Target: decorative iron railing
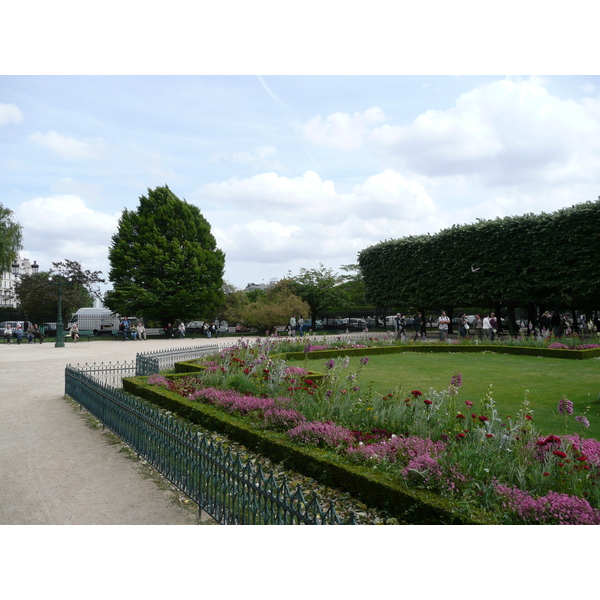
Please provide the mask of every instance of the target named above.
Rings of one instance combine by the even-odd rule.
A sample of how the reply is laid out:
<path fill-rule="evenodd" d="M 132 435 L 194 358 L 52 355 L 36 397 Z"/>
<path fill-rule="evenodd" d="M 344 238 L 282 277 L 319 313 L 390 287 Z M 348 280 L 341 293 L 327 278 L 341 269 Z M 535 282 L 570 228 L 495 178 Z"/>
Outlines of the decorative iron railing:
<path fill-rule="evenodd" d="M 315 493 L 308 501 L 299 485 L 292 492 L 285 481 L 278 483 L 272 474 L 268 475 L 249 461 L 245 462 L 192 427 L 189 423 L 159 409 L 147 402 L 116 388 L 123 386 L 121 377 L 138 374 L 139 362 L 77 366 L 67 365 L 65 372 L 65 393 L 76 401 L 195 502 L 200 508 L 221 524 L 342 524 L 332 503 L 326 510 Z M 352 513 L 346 524 L 357 524 Z"/>
<path fill-rule="evenodd" d="M 176 349 L 171 349 L 162 351 L 148 352 L 136 355 L 136 375 L 141 376 L 145 376 L 155 374 L 173 368 L 176 362 L 180 362 L 189 360 L 193 360 L 219 351 L 220 347 L 219 344 L 208 344 L 206 345 Z"/>

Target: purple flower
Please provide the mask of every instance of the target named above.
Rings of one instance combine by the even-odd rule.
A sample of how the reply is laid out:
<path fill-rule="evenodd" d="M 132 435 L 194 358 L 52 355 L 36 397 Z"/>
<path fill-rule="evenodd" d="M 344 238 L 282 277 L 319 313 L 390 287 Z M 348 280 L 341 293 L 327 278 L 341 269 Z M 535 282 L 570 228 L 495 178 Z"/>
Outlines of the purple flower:
<path fill-rule="evenodd" d="M 365 356 L 360 359 L 360 364 L 363 365 L 367 365 L 369 361 L 369 357 Z"/>
<path fill-rule="evenodd" d="M 462 375 L 459 373 L 455 373 L 452 378 L 451 381 L 451 385 L 455 387 L 461 387 L 462 383 Z"/>
<path fill-rule="evenodd" d="M 580 423 L 585 427 L 589 427 L 589 421 L 586 417 L 582 415 L 579 415 L 575 417 L 575 420 Z"/>
<path fill-rule="evenodd" d="M 286 432 L 289 438 L 300 443 L 308 444 L 318 446 L 336 447 L 343 443 L 349 443 L 352 439 L 352 433 L 349 429 L 337 425 L 330 421 L 324 422 L 313 421 L 302 423 Z"/>
<path fill-rule="evenodd" d="M 326 369 L 333 369 L 335 365 L 335 359 L 331 359 L 328 361 L 326 361 L 325 365 Z"/>
<path fill-rule="evenodd" d="M 559 414 L 564 415 L 573 415 L 573 402 L 569 400 L 564 396 L 559 402 L 558 406 L 558 410 Z"/>

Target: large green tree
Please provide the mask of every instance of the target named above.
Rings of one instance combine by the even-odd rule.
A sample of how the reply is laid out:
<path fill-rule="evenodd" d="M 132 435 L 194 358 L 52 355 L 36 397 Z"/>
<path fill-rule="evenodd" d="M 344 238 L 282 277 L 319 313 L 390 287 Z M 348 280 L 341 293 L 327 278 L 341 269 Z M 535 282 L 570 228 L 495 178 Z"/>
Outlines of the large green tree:
<path fill-rule="evenodd" d="M 72 313 L 83 307 L 93 306 L 93 298 L 101 298 L 99 284 L 104 282 L 99 271 L 83 270 L 79 262 L 66 259 L 65 261 L 52 263 L 53 267 L 49 272 L 44 272 L 22 276 L 15 286 L 15 291 L 20 309 L 28 314 L 31 319 L 40 321 L 45 320 L 53 321 L 57 310 L 58 289 L 55 283 L 61 281 L 61 294 L 62 318 L 65 325 L 69 321 Z"/>
<path fill-rule="evenodd" d="M 223 302 L 223 276 L 225 255 L 216 245 L 210 226 L 197 207 L 181 200 L 166 185 L 149 191 L 147 196 L 141 196 L 139 206 L 136 211 L 124 210 L 109 250 L 110 269 L 109 277 L 114 289 L 106 293 L 104 303 L 112 310 L 121 314 L 134 315 L 173 323 L 176 319 L 189 320 L 214 312 Z"/>
<path fill-rule="evenodd" d="M 22 248 L 21 244 L 22 240 L 22 226 L 13 220 L 13 214 L 11 210 L 4 207 L 0 202 L 0 272 L 10 270 L 12 264 L 18 256 L 18 252 Z"/>
<path fill-rule="evenodd" d="M 309 305 L 311 314 L 312 322 L 316 324 L 317 317 L 317 313 L 327 308 L 337 307 L 337 308 L 349 306 L 349 302 L 347 292 L 342 285 L 346 281 L 344 277 L 334 273 L 332 269 L 325 268 L 323 264 L 320 264 L 318 269 L 301 269 L 298 274 L 290 278 L 293 292 Z"/>

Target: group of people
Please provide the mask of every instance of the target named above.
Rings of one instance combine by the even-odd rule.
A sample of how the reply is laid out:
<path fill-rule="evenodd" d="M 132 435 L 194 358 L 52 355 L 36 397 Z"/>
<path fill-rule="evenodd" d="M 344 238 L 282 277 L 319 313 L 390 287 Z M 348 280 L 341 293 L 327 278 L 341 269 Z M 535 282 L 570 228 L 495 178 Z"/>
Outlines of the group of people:
<path fill-rule="evenodd" d="M 142 320 L 132 324 L 127 318 L 126 318 L 121 320 L 118 331 L 118 335 L 122 337 L 123 341 L 130 339 L 134 340 L 146 340 L 146 330 Z"/>
<path fill-rule="evenodd" d="M 304 334 L 304 319 L 300 314 L 299 316 L 293 315 L 290 319 L 288 323 L 285 328 L 286 333 L 290 336 L 295 337 L 297 332 L 301 338 Z M 275 331 L 275 327 L 273 327 L 273 331 Z"/>
<path fill-rule="evenodd" d="M 426 338 L 426 321 L 422 313 L 418 311 L 412 318 L 412 327 L 414 331 L 413 339 Z M 406 326 L 406 317 L 400 313 L 397 313 L 394 319 L 395 323 L 396 337 L 404 339 L 408 337 Z"/>
<path fill-rule="evenodd" d="M 37 338 L 42 343 L 45 337 L 41 330 L 39 328 L 37 324 L 30 324 L 25 334 L 29 343 L 34 343 Z M 3 337 L 5 338 L 6 343 L 12 343 L 13 333 L 12 326 L 7 322 L 4 329 Z M 20 345 L 24 336 L 23 327 L 18 323 L 15 330 L 17 345 Z"/>
<path fill-rule="evenodd" d="M 498 336 L 499 330 L 499 323 L 493 311 L 484 317 L 479 314 L 476 315 L 472 325 L 479 340 L 487 339 L 494 340 Z M 413 339 L 426 339 L 426 328 L 427 320 L 420 311 L 412 317 Z M 440 315 L 437 319 L 438 333 L 440 341 L 444 341 L 447 339 L 449 328 L 451 321 L 446 312 L 442 310 Z M 471 326 L 467 316 L 463 311 L 458 318 L 458 331 L 459 337 L 464 338 L 468 337 Z M 408 337 L 406 331 L 406 317 L 398 312 L 395 318 L 396 323 L 395 327 L 397 336 L 403 338 Z"/>

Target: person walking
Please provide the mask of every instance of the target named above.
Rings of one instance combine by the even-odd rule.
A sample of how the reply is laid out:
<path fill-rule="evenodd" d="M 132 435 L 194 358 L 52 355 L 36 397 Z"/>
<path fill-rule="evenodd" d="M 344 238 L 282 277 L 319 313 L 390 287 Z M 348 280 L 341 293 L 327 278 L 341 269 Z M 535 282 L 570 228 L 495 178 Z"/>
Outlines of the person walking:
<path fill-rule="evenodd" d="M 289 323 L 290 327 L 291 336 L 294 337 L 295 337 L 296 329 L 297 324 L 296 317 L 293 315 L 290 319 Z"/>
<path fill-rule="evenodd" d="M 424 337 L 425 319 L 421 312 L 417 312 L 416 316 L 414 318 L 413 325 L 415 333 L 412 339 L 416 340 L 420 337 Z"/>
<path fill-rule="evenodd" d="M 462 312 L 459 317 L 458 322 L 459 338 L 465 339 L 468 335 L 468 331 L 469 325 L 468 325 L 466 313 Z"/>
<path fill-rule="evenodd" d="M 481 341 L 483 340 L 483 320 L 481 316 L 478 312 L 475 316 L 474 325 L 475 330 L 478 340 Z"/>
<path fill-rule="evenodd" d="M 447 337 L 450 320 L 445 311 L 441 311 L 441 315 L 438 319 L 439 337 L 439 341 L 445 341 Z"/>
<path fill-rule="evenodd" d="M 495 313 L 491 312 L 489 320 L 491 328 L 491 341 L 495 341 L 495 339 L 499 338 L 499 324 L 498 320 L 495 315 Z"/>
<path fill-rule="evenodd" d="M 490 321 L 490 316 L 486 315 L 483 319 L 482 329 L 483 335 L 486 341 L 491 341 L 492 339 L 492 329 Z"/>
<path fill-rule="evenodd" d="M 303 331 L 304 321 L 302 316 L 300 315 L 298 318 L 298 326 L 299 336 L 302 337 L 303 337 Z"/>
<path fill-rule="evenodd" d="M 552 314 L 551 323 L 552 327 L 552 331 L 555 337 L 560 338 L 561 336 L 561 317 L 559 311 L 555 310 Z"/>

